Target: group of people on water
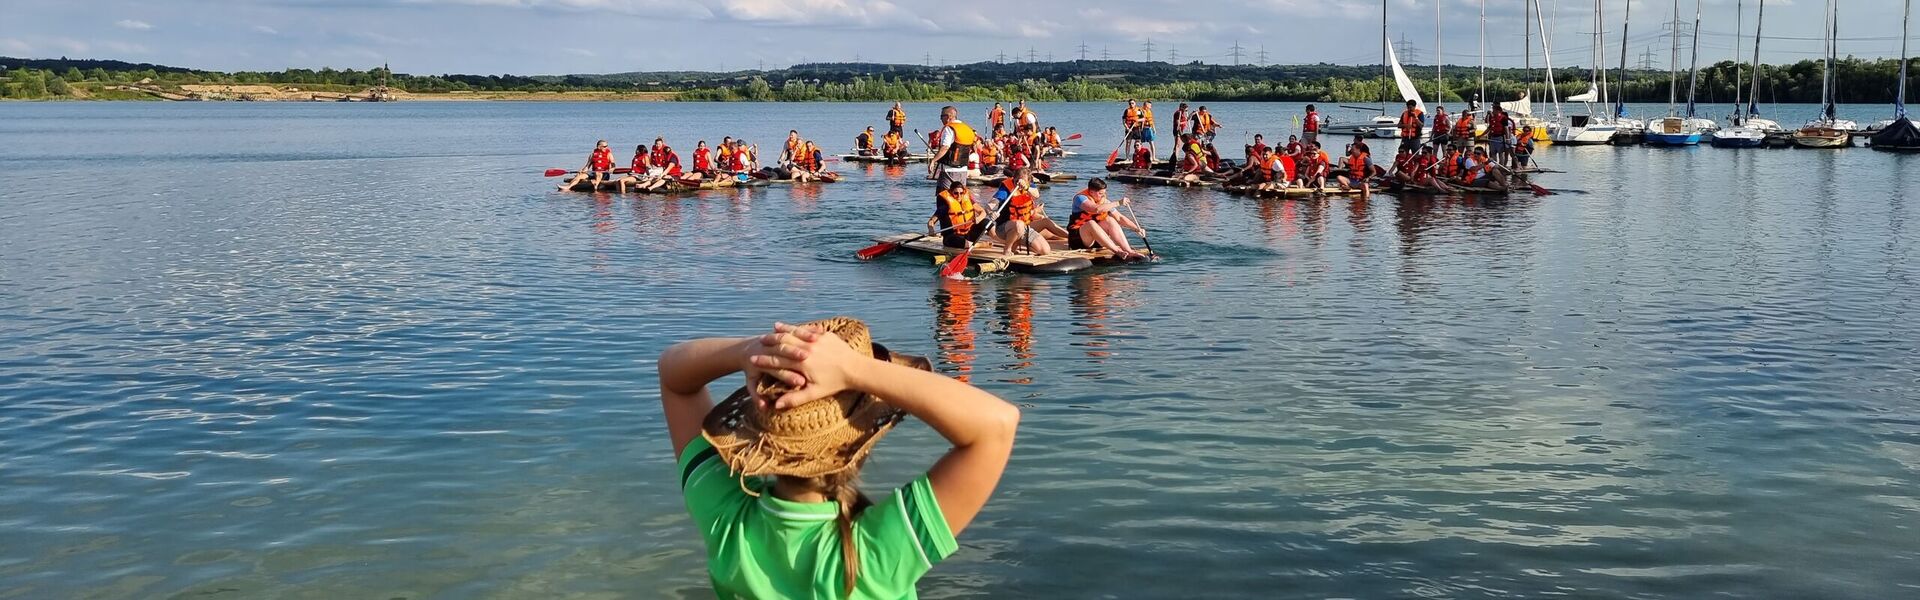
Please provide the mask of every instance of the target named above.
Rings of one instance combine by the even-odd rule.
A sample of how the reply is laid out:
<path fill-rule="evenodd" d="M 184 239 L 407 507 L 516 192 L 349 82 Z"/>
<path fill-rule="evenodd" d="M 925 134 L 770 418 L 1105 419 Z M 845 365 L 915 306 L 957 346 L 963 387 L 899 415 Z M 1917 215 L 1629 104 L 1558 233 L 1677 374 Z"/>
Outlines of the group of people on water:
<path fill-rule="evenodd" d="M 980 173 L 991 175 L 1013 168 L 1035 168 L 1045 172 L 1044 157 L 1065 154 L 1064 141 L 1055 127 L 1040 127 L 1037 114 L 1020 101 L 1010 114 L 1015 127 L 1008 129 L 1009 112 L 996 102 L 986 115 L 991 128 L 990 135 L 978 136 L 971 150 L 973 154 L 972 169 Z M 901 131 L 905 125 L 905 114 L 897 102 L 885 117 L 890 128 L 885 135 L 878 135 L 872 126 L 855 136 L 855 154 L 864 157 L 881 157 L 903 162 L 913 157 L 913 150 Z M 942 128 L 929 133 L 925 141 L 927 151 L 932 152 L 943 147 L 944 123 Z"/>
<path fill-rule="evenodd" d="M 599 140 L 582 168 L 558 187 L 562 192 L 587 182 L 595 191 L 611 184 L 619 192 L 638 191 L 642 192 L 655 191 L 672 184 L 689 185 L 730 177 L 741 179 L 753 177 L 800 182 L 833 180 L 835 176 L 825 169 L 826 156 L 815 142 L 801 138 L 797 130 L 789 132 L 774 165 L 763 167 L 759 164 L 759 146 L 727 136 L 716 148 L 709 148 L 705 140 L 699 141 L 691 154 L 691 165 L 684 165 L 680 155 L 661 138 L 657 137 L 651 146 L 638 145 L 627 167 L 617 167 L 607 140 Z"/>

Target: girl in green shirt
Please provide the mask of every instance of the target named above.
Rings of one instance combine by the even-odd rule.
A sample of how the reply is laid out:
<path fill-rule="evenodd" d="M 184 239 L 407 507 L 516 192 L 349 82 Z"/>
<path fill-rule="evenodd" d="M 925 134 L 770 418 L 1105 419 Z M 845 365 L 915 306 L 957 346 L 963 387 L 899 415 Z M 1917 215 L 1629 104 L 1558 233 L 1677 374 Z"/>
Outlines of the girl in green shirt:
<path fill-rule="evenodd" d="M 955 539 L 987 502 L 1009 459 L 1019 418 L 1018 408 L 977 388 L 930 372 L 926 359 L 896 354 L 871 341 L 864 323 L 841 317 L 797 326 L 776 323 L 771 333 L 748 338 L 712 338 L 681 342 L 659 357 L 662 405 L 679 467 L 676 471 L 688 509 L 707 546 L 709 572 L 716 594 L 723 598 L 914 598 L 917 579 L 958 548 Z M 926 422 L 953 446 L 926 473 L 875 504 L 859 491 L 854 480 L 876 441 L 909 414 Z M 706 385 L 735 372 L 745 372 L 748 384 L 715 406 Z"/>

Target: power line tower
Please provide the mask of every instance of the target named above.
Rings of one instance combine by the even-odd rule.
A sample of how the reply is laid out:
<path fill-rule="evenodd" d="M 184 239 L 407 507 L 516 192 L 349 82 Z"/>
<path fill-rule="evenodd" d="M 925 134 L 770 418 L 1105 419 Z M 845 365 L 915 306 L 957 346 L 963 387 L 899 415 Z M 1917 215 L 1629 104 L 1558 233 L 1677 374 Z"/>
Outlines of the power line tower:
<path fill-rule="evenodd" d="M 1234 66 L 1240 66 L 1244 48 L 1240 44 L 1236 39 L 1234 44 L 1230 49 L 1230 54 L 1232 57 Z"/>
<path fill-rule="evenodd" d="M 1034 47 L 1030 46 L 1028 54 L 1028 62 L 1030 63 L 1037 62 L 1037 53 Z"/>
<path fill-rule="evenodd" d="M 1006 60 L 1006 56 L 1004 51 L 998 53 L 996 58 L 996 62 L 1000 64 L 1005 64 Z"/>
<path fill-rule="evenodd" d="M 1402 62 L 1408 64 L 1418 63 L 1421 59 L 1422 50 L 1411 42 L 1403 32 L 1401 39 L 1394 44 L 1394 49 L 1397 54 L 1397 58 Z"/>
<path fill-rule="evenodd" d="M 1654 66 L 1654 54 L 1652 46 L 1649 46 L 1644 52 L 1640 54 L 1640 60 L 1637 67 L 1641 70 L 1651 70 Z"/>
<path fill-rule="evenodd" d="M 1152 59 L 1154 44 L 1151 38 L 1147 38 L 1143 45 L 1146 62 L 1152 62 Z"/>
<path fill-rule="evenodd" d="M 1262 67 L 1266 66 L 1268 59 L 1268 54 L 1264 48 L 1264 44 L 1262 44 L 1256 54 L 1257 64 Z"/>
<path fill-rule="evenodd" d="M 1079 59 L 1086 62 L 1088 53 L 1088 46 L 1082 41 L 1079 45 L 1078 49 L 1079 55 Z"/>
<path fill-rule="evenodd" d="M 930 53 L 923 54 L 923 67 L 932 67 L 932 58 Z"/>
<path fill-rule="evenodd" d="M 1047 62 L 1051 63 L 1055 63 L 1054 53 L 1050 52 L 1047 55 L 1048 60 Z"/>
<path fill-rule="evenodd" d="M 1178 55 L 1177 45 L 1175 45 L 1170 47 L 1169 54 L 1169 62 L 1173 64 L 1178 64 L 1179 60 Z"/>
<path fill-rule="evenodd" d="M 1103 61 L 1111 61 L 1109 46 L 1103 45 L 1101 56 Z"/>

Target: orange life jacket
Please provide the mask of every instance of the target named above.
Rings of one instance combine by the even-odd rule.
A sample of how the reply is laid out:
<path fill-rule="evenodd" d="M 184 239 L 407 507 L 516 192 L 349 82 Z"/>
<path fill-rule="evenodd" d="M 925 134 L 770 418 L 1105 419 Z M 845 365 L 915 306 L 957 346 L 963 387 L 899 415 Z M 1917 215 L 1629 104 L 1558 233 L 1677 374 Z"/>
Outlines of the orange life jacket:
<path fill-rule="evenodd" d="M 989 121 L 992 127 L 999 128 L 1004 127 L 1006 116 L 1006 111 L 998 106 L 990 110 L 989 117 Z"/>
<path fill-rule="evenodd" d="M 1036 205 L 1030 189 L 1020 187 L 1014 179 L 1008 179 L 1001 184 L 1003 190 L 1009 194 L 1006 204 L 1006 220 L 1025 223 L 1030 222 L 1036 215 Z"/>
<path fill-rule="evenodd" d="M 1455 151 L 1448 153 L 1445 159 L 1440 164 L 1440 175 L 1451 178 L 1460 175 L 1460 160 L 1461 156 L 1459 152 Z"/>
<path fill-rule="evenodd" d="M 946 166 L 957 168 L 967 166 L 969 161 L 969 150 L 978 142 L 978 137 L 968 125 L 955 118 L 948 126 L 955 131 L 955 138 L 951 142 L 946 155 L 936 158 L 940 163 Z M 940 131 L 936 129 L 935 136 L 940 135 Z M 935 144 L 933 148 L 939 148 L 939 144 Z"/>
<path fill-rule="evenodd" d="M 1453 136 L 1456 138 L 1465 139 L 1473 137 L 1474 133 L 1474 125 L 1471 113 L 1462 113 L 1459 118 L 1455 123 L 1453 129 Z"/>
<path fill-rule="evenodd" d="M 969 234 L 973 225 L 978 218 L 980 209 L 974 201 L 970 192 L 964 188 L 957 195 L 949 191 L 942 191 L 937 195 L 941 202 L 940 223 L 943 229 L 951 227 L 956 234 L 963 235 Z"/>
<path fill-rule="evenodd" d="M 1370 156 L 1365 152 L 1351 155 L 1347 159 L 1347 168 L 1350 178 L 1360 179 L 1368 176 L 1370 170 L 1369 166 Z"/>
<path fill-rule="evenodd" d="M 894 126 L 903 126 L 906 121 L 906 116 L 903 110 L 897 109 L 889 109 L 887 119 L 890 124 Z"/>
<path fill-rule="evenodd" d="M 1045 134 L 1045 142 L 1048 147 L 1060 147 L 1062 143 L 1057 131 L 1050 131 Z"/>
<path fill-rule="evenodd" d="M 1210 113 L 1196 113 L 1199 120 L 1198 126 L 1194 131 L 1198 134 L 1203 134 L 1211 132 L 1216 128 L 1216 123 Z"/>
<path fill-rule="evenodd" d="M 1137 107 L 1128 107 L 1123 110 L 1123 114 L 1122 118 L 1124 127 L 1132 129 L 1140 119 Z"/>
<path fill-rule="evenodd" d="M 1400 137 L 1404 139 L 1419 138 L 1422 122 L 1423 112 L 1417 108 L 1409 108 L 1404 111 L 1400 118 L 1399 128 L 1400 130 Z"/>
<path fill-rule="evenodd" d="M 996 148 L 997 144 L 992 142 L 978 144 L 976 151 L 979 156 L 979 163 L 983 166 L 990 166 L 996 164 L 997 156 Z"/>
<path fill-rule="evenodd" d="M 1087 212 L 1080 210 L 1084 204 L 1078 200 L 1084 196 L 1090 203 L 1095 197 L 1095 192 L 1090 189 L 1086 189 L 1075 196 L 1074 210 L 1070 218 L 1068 228 L 1075 231 L 1089 222 L 1101 222 L 1107 220 L 1107 212 Z"/>

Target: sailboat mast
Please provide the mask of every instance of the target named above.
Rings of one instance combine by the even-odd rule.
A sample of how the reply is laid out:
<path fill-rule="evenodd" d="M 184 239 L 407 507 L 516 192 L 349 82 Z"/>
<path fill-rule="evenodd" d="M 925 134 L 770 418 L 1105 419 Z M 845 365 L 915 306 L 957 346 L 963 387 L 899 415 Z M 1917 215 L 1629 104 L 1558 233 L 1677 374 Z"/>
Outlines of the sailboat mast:
<path fill-rule="evenodd" d="M 1560 116 L 1559 100 L 1557 94 L 1557 89 L 1553 75 L 1550 50 L 1550 37 L 1547 28 L 1547 20 L 1540 13 L 1540 3 L 1536 0 L 1533 4 L 1535 20 L 1540 28 L 1540 35 L 1543 46 L 1543 65 L 1545 69 L 1545 76 L 1546 92 L 1553 103 L 1556 117 Z"/>
<path fill-rule="evenodd" d="M 1760 46 L 1763 29 L 1765 0 L 1759 0 L 1756 22 L 1756 33 L 1754 45 L 1752 82 L 1750 92 L 1747 99 L 1746 117 L 1750 118 L 1758 115 L 1757 108 L 1757 100 L 1760 89 Z"/>
<path fill-rule="evenodd" d="M 1906 0 L 1903 15 L 1902 57 L 1898 88 L 1896 98 L 1896 119 L 1903 119 L 1907 117 L 1905 100 L 1908 81 L 1908 66 L 1909 56 L 1908 51 L 1909 21 L 1911 13 L 1912 0 Z"/>
<path fill-rule="evenodd" d="M 1740 79 L 1741 67 L 1738 62 L 1740 47 L 1743 42 L 1743 20 L 1744 16 L 1743 1 L 1736 1 L 1736 42 L 1733 48 L 1733 58 L 1731 62 L 1735 72 L 1731 80 L 1735 82 L 1734 88 L 1735 94 L 1733 105 L 1734 109 L 1732 123 L 1739 126 L 1744 121 L 1740 117 L 1742 91 L 1737 83 Z"/>
<path fill-rule="evenodd" d="M 1600 100 L 1603 105 L 1610 104 L 1604 64 L 1604 31 L 1603 10 L 1601 0 L 1595 0 L 1594 4 L 1593 65 L 1590 80 L 1591 86 L 1600 92 Z"/>
<path fill-rule="evenodd" d="M 1389 112 L 1388 106 L 1390 102 L 1389 90 L 1391 78 L 1388 62 L 1389 45 L 1388 28 L 1388 0 L 1383 0 L 1382 5 L 1382 91 L 1383 114 Z"/>
<path fill-rule="evenodd" d="M 1671 51 L 1669 64 L 1670 72 L 1669 116 L 1674 116 L 1677 102 L 1677 72 L 1678 38 L 1680 34 L 1678 27 L 1678 20 L 1679 0 L 1674 0 L 1673 13 L 1674 22 L 1667 25 L 1670 29 Z"/>
<path fill-rule="evenodd" d="M 1486 19 L 1485 14 L 1486 0 L 1480 0 L 1480 41 L 1480 59 L 1479 92 L 1475 102 L 1484 101 L 1486 92 Z"/>
<path fill-rule="evenodd" d="M 1836 53 L 1838 24 L 1837 7 L 1833 0 L 1829 0 L 1827 4 L 1827 22 L 1829 29 L 1827 33 L 1827 53 L 1823 76 L 1823 113 L 1830 126 L 1836 119 L 1836 112 L 1833 100 L 1834 64 L 1834 58 Z"/>
<path fill-rule="evenodd" d="M 1537 0 L 1524 0 L 1523 5 L 1523 37 L 1524 75 L 1523 80 L 1529 90 L 1533 80 L 1534 74 L 1532 70 L 1531 55 L 1531 39 L 1533 28 L 1532 19 Z"/>
<path fill-rule="evenodd" d="M 1444 3 L 1436 0 L 1435 5 L 1436 16 L 1435 21 L 1435 46 L 1436 78 L 1435 99 L 1436 103 L 1444 102 L 1444 77 L 1443 73 L 1444 57 L 1441 45 L 1442 37 L 1441 32 L 1442 10 Z"/>
<path fill-rule="evenodd" d="M 1624 104 L 1626 95 L 1627 73 L 1628 32 L 1630 28 L 1631 7 L 1632 3 L 1630 0 L 1626 4 L 1626 9 L 1623 18 L 1623 24 L 1619 83 L 1622 87 L 1621 92 L 1615 97 L 1614 115 L 1617 119 L 1625 115 Z"/>
<path fill-rule="evenodd" d="M 1692 119 L 1695 115 L 1695 101 L 1697 89 L 1698 71 L 1698 58 L 1700 11 L 1700 0 L 1695 0 L 1696 13 L 1692 31 L 1692 47 L 1690 51 L 1690 67 L 1689 90 L 1687 109 L 1687 117 Z"/>

